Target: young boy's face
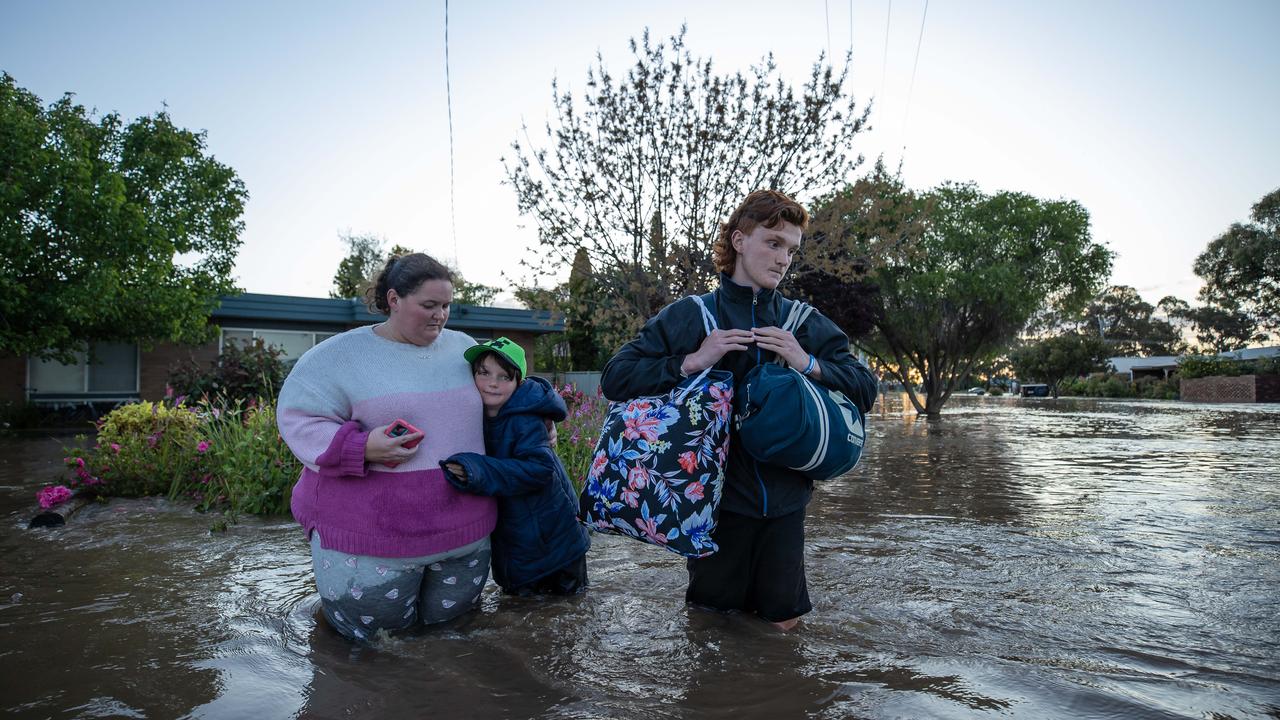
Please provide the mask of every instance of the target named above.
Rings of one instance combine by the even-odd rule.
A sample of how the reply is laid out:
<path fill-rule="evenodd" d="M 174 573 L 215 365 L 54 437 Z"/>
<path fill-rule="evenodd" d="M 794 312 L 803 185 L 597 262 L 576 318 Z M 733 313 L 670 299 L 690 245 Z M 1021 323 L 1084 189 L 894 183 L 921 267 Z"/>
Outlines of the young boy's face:
<path fill-rule="evenodd" d="M 518 384 L 514 376 L 504 370 L 491 353 L 481 359 L 481 364 L 473 377 L 477 389 L 480 393 L 485 410 L 486 416 L 494 417 L 511 396 Z"/>

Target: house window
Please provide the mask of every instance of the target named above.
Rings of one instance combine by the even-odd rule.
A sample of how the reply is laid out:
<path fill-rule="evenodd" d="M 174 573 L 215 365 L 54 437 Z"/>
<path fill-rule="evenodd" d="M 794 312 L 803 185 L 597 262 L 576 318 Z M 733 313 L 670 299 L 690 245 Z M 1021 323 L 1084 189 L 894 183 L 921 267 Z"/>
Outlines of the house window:
<path fill-rule="evenodd" d="M 138 391 L 139 367 L 138 348 L 136 344 L 114 343 L 93 343 L 90 353 L 77 353 L 74 363 L 66 364 L 50 360 L 28 359 L 29 393 L 35 398 L 48 395 L 83 394 L 106 396 L 136 395 Z"/>
<path fill-rule="evenodd" d="M 222 333 L 222 348 L 229 342 L 237 342 L 246 344 L 258 339 L 262 340 L 264 345 L 276 347 L 282 351 L 282 360 L 295 361 L 313 346 L 338 333 L 244 328 L 223 328 Z"/>

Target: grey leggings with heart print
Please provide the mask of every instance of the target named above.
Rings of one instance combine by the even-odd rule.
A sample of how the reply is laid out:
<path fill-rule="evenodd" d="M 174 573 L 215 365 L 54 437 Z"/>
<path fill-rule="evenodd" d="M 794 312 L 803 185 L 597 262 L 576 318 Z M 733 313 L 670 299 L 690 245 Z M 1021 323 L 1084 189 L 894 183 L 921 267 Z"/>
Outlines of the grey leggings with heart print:
<path fill-rule="evenodd" d="M 379 629 L 393 632 L 416 626 L 440 623 L 457 617 L 471 609 L 477 604 L 489 573 L 490 543 L 488 538 L 439 554 L 414 558 L 385 558 L 348 554 L 323 548 L 319 532 L 313 531 L 311 541 L 313 568 L 324 614 L 329 623 L 344 636 L 356 640 L 370 640 Z"/>

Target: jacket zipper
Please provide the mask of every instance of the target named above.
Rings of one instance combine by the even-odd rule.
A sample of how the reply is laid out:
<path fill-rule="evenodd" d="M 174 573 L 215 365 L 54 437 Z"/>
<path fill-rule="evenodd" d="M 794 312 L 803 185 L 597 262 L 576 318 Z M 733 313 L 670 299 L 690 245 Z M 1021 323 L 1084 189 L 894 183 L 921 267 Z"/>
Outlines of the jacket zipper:
<path fill-rule="evenodd" d="M 752 458 L 753 469 L 762 494 L 762 517 L 768 518 L 768 503 L 767 490 L 760 473 L 759 468 L 759 462 Z M 759 292 L 753 293 L 752 314 L 752 327 L 757 327 L 757 319 L 756 310 L 758 303 Z M 757 358 L 757 365 L 760 365 L 761 358 L 759 346 L 757 342 L 756 352 Z"/>

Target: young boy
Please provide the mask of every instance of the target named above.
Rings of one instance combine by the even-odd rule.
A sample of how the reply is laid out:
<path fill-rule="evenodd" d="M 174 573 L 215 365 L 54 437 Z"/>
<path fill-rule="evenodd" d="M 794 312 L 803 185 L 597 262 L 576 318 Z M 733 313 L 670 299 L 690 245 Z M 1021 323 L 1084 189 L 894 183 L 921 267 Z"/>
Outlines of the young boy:
<path fill-rule="evenodd" d="M 550 445 L 546 419 L 561 421 L 567 416 L 566 404 L 545 379 L 527 376 L 524 348 L 506 337 L 469 347 L 463 356 L 471 365 L 474 382 L 484 404 L 485 455 L 459 452 L 440 462 L 450 483 L 462 491 L 498 498 L 498 524 L 491 537 L 493 579 L 509 594 L 576 594 L 587 586 L 585 555 L 589 545 L 586 529 L 577 521 L 578 498 L 562 464 Z"/>

